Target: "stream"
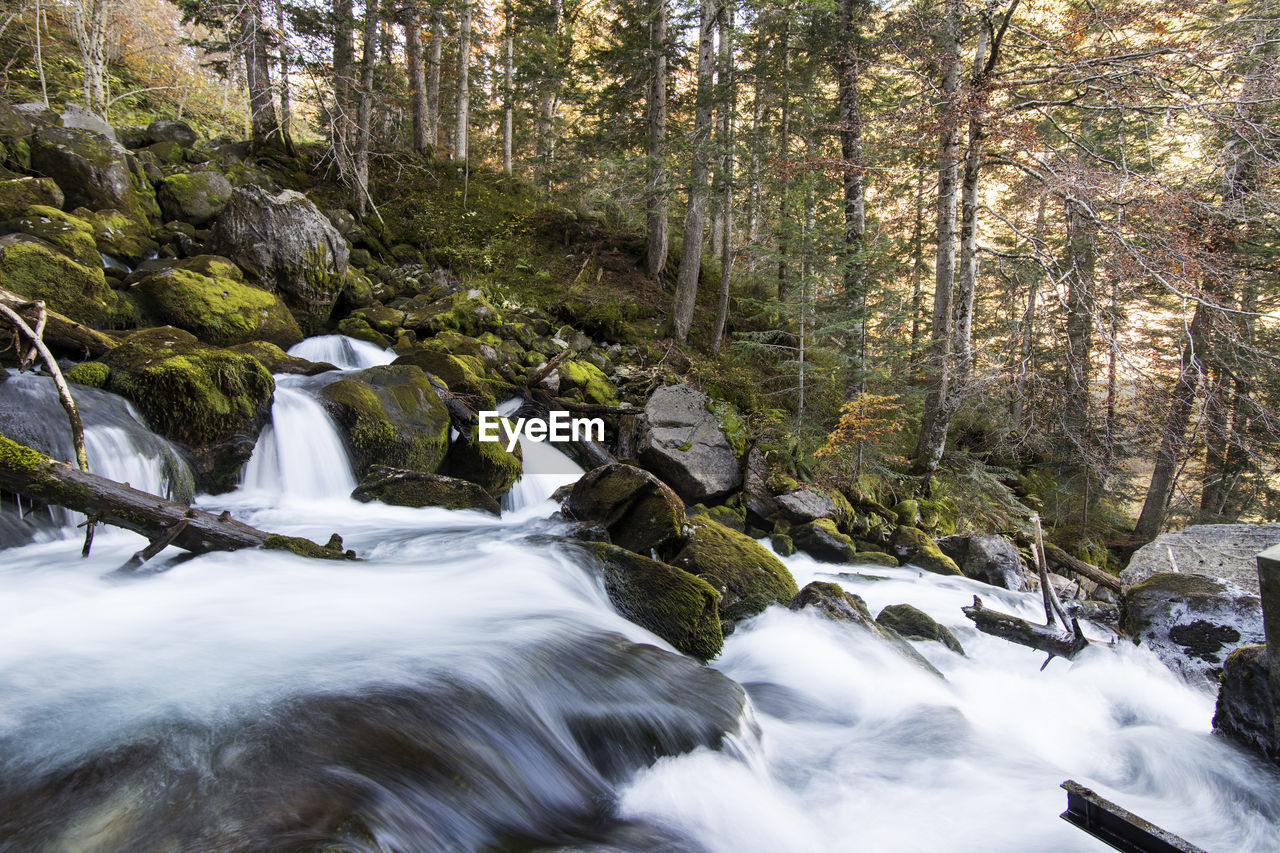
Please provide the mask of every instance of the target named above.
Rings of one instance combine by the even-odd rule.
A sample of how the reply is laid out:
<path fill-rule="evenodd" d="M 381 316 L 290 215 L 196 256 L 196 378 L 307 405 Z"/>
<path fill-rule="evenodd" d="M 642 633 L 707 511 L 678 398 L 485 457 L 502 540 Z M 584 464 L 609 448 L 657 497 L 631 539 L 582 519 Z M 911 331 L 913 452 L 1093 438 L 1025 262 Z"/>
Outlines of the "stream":
<path fill-rule="evenodd" d="M 1041 673 L 1042 654 L 975 632 L 959 610 L 978 593 L 991 605 L 1042 622 L 1038 597 L 907 568 L 833 566 L 799 555 L 783 558 L 799 583 L 831 579 L 864 598 L 874 614 L 888 604 L 911 603 L 950 628 L 966 649 L 963 658 L 935 643 L 914 644 L 946 677 L 942 681 L 868 635 L 808 612 L 775 607 L 737 626 L 719 658 L 705 668 L 615 612 L 596 573 L 559 539 L 552 492 L 582 471 L 550 444 L 524 444 L 525 475 L 504 500 L 502 515 L 357 503 L 347 496 L 356 481 L 341 438 L 313 393 L 331 374 L 279 377 L 272 417 L 235 493 L 195 499 L 264 529 L 325 541 L 336 530 L 362 561 L 332 564 L 264 550 L 189 556 L 169 548 L 137 579 L 106 580 L 144 541 L 125 531 L 102 529 L 87 561 L 71 516 L 0 503 L 0 581 L 0 851 L 714 851 L 1105 851 L 1111 849 L 1059 819 L 1068 777 L 1211 852 L 1280 851 L 1280 773 L 1210 733 L 1215 696 L 1183 681 L 1141 647 L 1095 643 L 1074 661 L 1055 660 Z M 144 428 L 128 405 L 110 394 L 79 389 L 93 471 L 178 496 L 191 478 L 176 449 Z M 65 420 L 46 378 L 22 375 L 0 383 L 0 431 L 65 458 Z M 388 353 L 350 339 L 328 336 L 302 342 L 292 353 L 350 370 L 388 361 Z"/>

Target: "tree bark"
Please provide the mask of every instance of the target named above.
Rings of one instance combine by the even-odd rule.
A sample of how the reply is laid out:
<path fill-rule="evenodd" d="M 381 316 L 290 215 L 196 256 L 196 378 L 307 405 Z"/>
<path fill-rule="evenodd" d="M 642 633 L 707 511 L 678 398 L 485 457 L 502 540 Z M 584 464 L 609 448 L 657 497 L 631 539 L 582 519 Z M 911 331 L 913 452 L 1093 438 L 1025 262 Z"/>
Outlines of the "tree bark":
<path fill-rule="evenodd" d="M 513 121 L 514 99 L 514 13 L 511 0 L 504 1 L 503 85 L 502 153 L 504 174 L 510 176 L 513 172 Z"/>
<path fill-rule="evenodd" d="M 858 391 L 865 391 L 866 336 L 865 182 L 862 161 L 862 123 L 859 87 L 862 56 L 862 36 L 858 18 L 864 7 L 863 0 L 841 0 L 841 35 L 837 50 L 838 92 L 841 143 L 844 228 L 843 292 L 846 302 L 854 314 L 854 369 L 848 389 Z"/>
<path fill-rule="evenodd" d="M 957 183 L 958 179 L 960 58 L 960 0 L 946 0 L 945 13 L 936 37 L 937 50 L 941 54 L 942 78 L 939 118 L 942 129 L 938 161 L 937 238 L 933 316 L 927 371 L 929 379 L 913 473 L 923 476 L 927 483 L 943 456 L 951 414 L 949 388 L 952 370 L 952 322 L 956 253 Z"/>
<path fill-rule="evenodd" d="M 357 135 L 355 160 L 356 174 L 356 198 L 358 210 L 361 217 L 365 216 L 370 199 L 369 194 L 368 172 L 372 130 L 371 126 L 374 95 L 373 89 L 376 64 L 376 42 L 379 20 L 379 7 L 376 0 L 366 0 L 362 47 L 362 61 L 359 104 L 357 118 Z"/>
<path fill-rule="evenodd" d="M 459 12 L 459 52 L 457 82 L 456 113 L 453 160 L 456 163 L 466 163 L 468 154 L 469 106 L 469 79 L 472 8 L 470 0 L 463 0 Z"/>
<path fill-rule="evenodd" d="M 1065 394 L 1065 423 L 1074 441 L 1084 446 L 1088 443 L 1089 427 L 1092 336 L 1096 296 L 1094 292 L 1096 259 L 1097 223 L 1086 207 L 1077 199 L 1068 199 L 1066 212 L 1067 332 L 1067 374 Z"/>
<path fill-rule="evenodd" d="M 782 91 L 779 128 L 778 159 L 783 165 L 783 173 L 779 185 L 779 204 L 777 248 L 778 254 L 777 281 L 777 296 L 779 301 L 785 300 L 788 287 L 788 244 L 787 233 L 789 213 L 789 182 L 786 170 L 790 152 L 791 117 L 790 112 L 791 53 L 790 48 L 790 11 L 784 11 L 783 28 L 779 46 L 782 56 Z"/>
<path fill-rule="evenodd" d="M 72 29 L 81 55 L 83 74 L 83 95 L 86 108 L 105 117 L 107 101 L 106 33 L 108 16 L 110 8 L 107 0 L 71 0 L 70 5 Z"/>
<path fill-rule="evenodd" d="M 334 22 L 333 45 L 333 84 L 335 99 L 335 144 L 341 159 L 354 143 L 354 131 L 355 105 L 352 98 L 354 83 L 355 51 L 353 36 L 354 21 L 353 0 L 335 0 L 333 7 Z"/>
<path fill-rule="evenodd" d="M 733 116 L 736 105 L 736 90 L 733 41 L 734 13 L 733 0 L 723 0 L 720 30 L 720 59 L 721 75 L 720 133 L 722 146 L 721 169 L 721 197 L 720 242 L 721 278 L 716 317 L 711 346 L 713 354 L 719 354 L 727 325 L 734 254 L 732 237 L 734 192 L 734 125 Z"/>
<path fill-rule="evenodd" d="M 651 13 L 649 46 L 650 58 L 647 116 L 647 131 L 646 154 L 648 159 L 647 202 L 647 272 L 651 280 L 660 281 L 667 262 L 669 248 L 667 170 L 665 159 L 665 140 L 667 116 L 667 44 L 668 7 L 667 0 L 654 0 Z"/>
<path fill-rule="evenodd" d="M 692 322 L 701 263 L 709 186 L 708 182 L 712 152 L 710 142 L 713 94 L 712 77 L 714 70 L 714 31 L 717 8 L 716 0 L 701 0 L 697 71 L 697 102 L 693 132 L 694 150 L 690 176 L 689 200 L 684 224 L 682 254 L 678 272 L 673 317 L 675 340 L 686 343 Z"/>
<path fill-rule="evenodd" d="M 242 24 L 240 36 L 245 66 L 249 98 L 251 134 L 255 145 L 265 144 L 280 129 L 272 98 L 267 31 L 262 18 L 262 0 L 248 0 L 242 13 Z"/>
<path fill-rule="evenodd" d="M 984 119 L 982 115 L 989 39 L 988 29 L 980 28 L 974 55 L 973 75 L 969 91 L 968 142 L 965 154 L 961 184 L 959 249 L 960 257 L 954 305 L 955 373 L 950 390 L 954 402 L 969 380 L 972 362 L 972 327 L 978 263 L 977 250 L 977 217 L 979 180 L 986 134 Z"/>
<path fill-rule="evenodd" d="M 440 127 L 440 85 L 443 41 L 445 36 L 442 14 L 438 6 L 433 6 L 431 11 L 432 33 L 431 45 L 428 54 L 428 67 L 426 97 L 427 132 L 432 151 L 439 145 Z"/>
<path fill-rule="evenodd" d="M 422 155 L 431 155 L 432 143 L 428 134 L 425 55 L 422 41 L 423 13 L 418 0 L 409 0 L 405 5 L 403 23 L 406 40 L 405 52 L 411 99 L 411 120 L 414 151 Z"/>
<path fill-rule="evenodd" d="M 1074 635 L 1065 633 L 1053 628 L 1034 624 L 1015 616 L 986 608 L 976 595 L 973 606 L 961 608 L 965 616 L 972 620 L 979 631 L 1056 656 L 1071 659 L 1087 646 L 1088 642 L 1077 627 Z"/>
<path fill-rule="evenodd" d="M 290 75 L 289 71 L 291 56 L 284 12 L 283 0 L 275 0 L 278 44 L 277 54 L 280 109 L 280 131 L 282 143 L 287 152 L 294 152 L 294 146 L 291 135 L 291 129 L 293 112 Z"/>
<path fill-rule="evenodd" d="M 117 342 L 111 338 L 46 308 L 46 323 L 42 339 L 56 353 L 79 360 L 98 357 L 116 346 Z M 0 288 L 0 304 L 13 310 L 27 322 L 34 324 L 36 311 L 31 299 Z"/>

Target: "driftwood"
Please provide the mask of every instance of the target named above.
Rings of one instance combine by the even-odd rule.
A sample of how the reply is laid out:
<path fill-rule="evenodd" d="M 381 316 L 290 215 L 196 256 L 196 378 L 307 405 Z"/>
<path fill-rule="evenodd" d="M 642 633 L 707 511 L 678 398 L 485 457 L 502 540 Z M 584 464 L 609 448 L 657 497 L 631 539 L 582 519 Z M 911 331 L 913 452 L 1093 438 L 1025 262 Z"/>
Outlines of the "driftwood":
<path fill-rule="evenodd" d="M 1076 558 L 1052 543 L 1045 543 L 1045 553 L 1048 561 L 1088 579 L 1117 593 L 1122 591 L 1121 582 L 1119 578 L 1106 572 L 1098 567 Z"/>
<path fill-rule="evenodd" d="M 142 534 L 155 545 L 165 541 L 193 553 L 259 547 L 287 549 L 305 556 L 338 559 L 354 557 L 350 552 L 344 553 L 337 537 L 324 547 L 302 538 L 275 535 L 232 519 L 227 512 L 215 515 L 128 486 L 57 461 L 0 435 L 0 488 L 33 499 L 79 512 L 95 520 Z M 160 550 L 156 547 L 144 549 L 137 555 L 139 565 Z"/>
<path fill-rule="evenodd" d="M 1072 634 L 1064 633 L 1051 626 L 1036 625 L 1018 617 L 986 608 L 976 595 L 973 605 L 962 608 L 963 614 L 974 622 L 977 629 L 985 633 L 1048 653 L 1051 657 L 1056 656 L 1071 659 L 1089 644 L 1075 619 L 1071 620 Z"/>
<path fill-rule="evenodd" d="M 47 323 L 42 337 L 49 346 L 63 353 L 81 358 L 96 358 L 116 346 L 116 341 L 105 335 L 46 308 Z M 37 313 L 34 303 L 20 295 L 0 288 L 0 304 L 12 310 L 29 323 L 37 322 Z"/>
<path fill-rule="evenodd" d="M 569 347 L 565 347 L 562 351 L 552 358 L 551 360 L 529 376 L 524 385 L 530 388 L 534 387 L 553 371 L 573 350 Z"/>

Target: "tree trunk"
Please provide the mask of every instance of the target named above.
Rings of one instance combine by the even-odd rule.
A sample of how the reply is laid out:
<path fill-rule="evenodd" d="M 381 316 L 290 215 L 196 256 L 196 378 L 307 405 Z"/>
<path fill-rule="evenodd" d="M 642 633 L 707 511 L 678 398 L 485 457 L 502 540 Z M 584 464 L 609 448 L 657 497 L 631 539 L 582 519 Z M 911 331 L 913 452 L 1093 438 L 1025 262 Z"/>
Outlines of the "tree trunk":
<path fill-rule="evenodd" d="M 86 108 L 105 117 L 107 101 L 107 75 L 105 41 L 109 6 L 107 0 L 72 0 L 70 6 L 72 27 L 81 56 L 83 72 L 83 94 Z"/>
<path fill-rule="evenodd" d="M 242 14 L 241 45 L 244 59 L 249 98 L 251 135 L 255 145 L 265 144 L 279 128 L 272 98 L 267 31 L 262 20 L 262 0 L 248 0 Z"/>
<path fill-rule="evenodd" d="M 459 48 L 456 107 L 456 123 L 454 141 L 453 161 L 457 163 L 466 163 L 468 154 L 469 104 L 469 79 L 472 8 L 470 0 L 463 0 L 459 12 Z"/>
<path fill-rule="evenodd" d="M 289 70 L 290 66 L 290 56 L 289 41 L 285 20 L 283 0 L 276 0 L 276 6 L 278 49 L 278 61 L 281 140 L 287 152 L 295 150 L 291 136 L 292 114 L 293 113 Z"/>
<path fill-rule="evenodd" d="M 779 205 L 777 249 L 778 253 L 777 282 L 777 293 L 779 301 L 785 300 L 788 286 L 787 279 L 787 258 L 788 248 L 787 233 L 789 213 L 789 185 L 786 162 L 789 158 L 790 124 L 790 79 L 791 75 L 790 22 L 789 12 L 784 11 L 783 28 L 779 46 L 782 56 L 782 95 L 780 111 L 778 159 L 783 165 L 782 177 L 779 183 Z"/>
<path fill-rule="evenodd" d="M 379 20 L 379 8 L 376 0 L 366 0 L 362 47 L 362 62 L 359 101 L 357 119 L 357 134 L 355 159 L 356 177 L 356 199 L 359 213 L 362 218 L 366 214 L 369 201 L 368 165 L 371 142 L 371 124 L 374 95 L 373 91 L 376 62 L 377 36 Z"/>
<path fill-rule="evenodd" d="M 513 172 L 513 121 L 514 99 L 514 13 L 511 0 L 504 0 L 503 85 L 502 153 L 504 174 L 510 176 Z"/>
<path fill-rule="evenodd" d="M 1148 543 L 1160 533 L 1175 486 L 1177 472 L 1185 445 L 1185 436 L 1201 375 L 1201 357 L 1206 310 L 1201 303 L 1197 303 L 1183 350 L 1181 366 L 1164 426 L 1161 443 L 1144 503 L 1134 531 L 1135 540 Z"/>
<path fill-rule="evenodd" d="M 710 143 L 713 94 L 712 77 L 714 70 L 714 31 L 717 7 L 716 0 L 701 0 L 698 50 L 696 108 L 693 135 L 694 152 L 690 175 L 689 200 L 684 224 L 682 254 L 678 274 L 673 316 L 674 336 L 679 343 L 686 343 L 692 322 L 701 263 L 707 204 L 709 192 L 708 182 L 712 152 Z"/>
<path fill-rule="evenodd" d="M 333 8 L 334 20 L 333 49 L 333 84 L 335 99 L 335 146 L 340 156 L 340 164 L 354 142 L 354 131 L 355 105 L 352 98 L 354 86 L 355 51 L 353 37 L 354 20 L 353 11 L 353 0 L 335 0 Z"/>
<path fill-rule="evenodd" d="M 837 52 L 841 155 L 843 163 L 844 246 L 843 277 L 844 297 L 854 315 L 854 344 L 852 380 L 846 388 L 859 392 L 865 390 L 866 336 L 865 182 L 862 167 L 862 123 L 859 92 L 862 40 L 859 17 L 864 8 L 863 0 L 841 0 L 841 34 Z"/>
<path fill-rule="evenodd" d="M 733 0 L 724 0 L 720 29 L 720 59 L 721 75 L 720 134 L 723 148 L 721 163 L 721 235 L 720 240 L 721 278 L 716 318 L 711 347 L 713 354 L 719 354 L 727 325 L 734 254 L 732 241 L 734 190 L 734 125 L 733 116 L 736 105 L 736 91 L 733 44 L 734 14 Z"/>
<path fill-rule="evenodd" d="M 938 162 L 937 239 L 933 317 L 927 368 L 929 379 L 913 473 L 923 476 L 927 483 L 942 458 L 951 415 L 949 386 L 952 368 L 952 319 L 955 276 L 959 132 L 960 34 L 960 0 L 946 0 L 945 13 L 936 38 L 937 50 L 941 54 L 942 80 L 939 108 L 942 131 Z"/>
<path fill-rule="evenodd" d="M 985 69 L 989 44 L 986 27 L 980 29 L 974 55 L 974 67 L 969 99 L 968 142 L 964 160 L 960 205 L 960 258 L 954 305 L 955 373 L 950 390 L 954 408 L 957 398 L 969 380 L 972 363 L 972 328 L 978 263 L 977 252 L 977 219 L 979 179 L 986 133 L 982 111 L 984 107 Z"/>
<path fill-rule="evenodd" d="M 761 94 L 761 87 L 757 82 L 753 87 L 752 115 L 749 148 L 748 177 L 747 218 L 746 224 L 748 251 L 748 270 L 754 274 L 757 266 L 757 254 L 754 247 L 758 247 L 762 201 L 760 166 L 761 128 L 764 112 L 764 101 Z"/>
<path fill-rule="evenodd" d="M 426 97 L 427 129 L 428 138 L 433 152 L 438 148 L 440 133 L 440 84 L 442 60 L 442 48 L 445 34 L 441 10 L 437 6 L 433 6 L 431 11 L 432 31 L 431 45 L 428 54 L 428 67 Z"/>
<path fill-rule="evenodd" d="M 917 162 L 912 239 L 912 292 L 911 347 L 911 371 L 914 376 L 919 372 L 921 361 L 921 346 L 924 334 L 924 297 L 923 282 L 926 269 L 924 247 L 924 209 L 926 164 L 922 158 Z"/>
<path fill-rule="evenodd" d="M 1092 335 L 1095 303 L 1094 285 L 1095 281 L 1097 224 L 1092 215 L 1080 201 L 1068 198 L 1066 216 L 1067 348 L 1067 373 L 1065 395 L 1065 423 L 1074 440 L 1084 446 L 1088 443 L 1089 425 Z"/>
<path fill-rule="evenodd" d="M 411 120 L 414 151 L 422 155 L 432 154 L 432 142 L 429 135 L 426 94 L 426 74 L 424 50 L 422 41 L 423 13 L 417 0 L 410 0 L 405 5 L 403 23 L 406 39 L 405 55 L 411 93 Z"/>
<path fill-rule="evenodd" d="M 650 60 L 647 114 L 647 139 L 646 150 L 649 171 L 646 192 L 648 204 L 647 217 L 647 272 L 651 280 L 659 282 L 666 266 L 669 248 L 667 170 L 665 159 L 665 139 L 667 115 L 667 29 L 668 8 L 667 0 L 655 0 L 651 13 L 649 46 Z"/>

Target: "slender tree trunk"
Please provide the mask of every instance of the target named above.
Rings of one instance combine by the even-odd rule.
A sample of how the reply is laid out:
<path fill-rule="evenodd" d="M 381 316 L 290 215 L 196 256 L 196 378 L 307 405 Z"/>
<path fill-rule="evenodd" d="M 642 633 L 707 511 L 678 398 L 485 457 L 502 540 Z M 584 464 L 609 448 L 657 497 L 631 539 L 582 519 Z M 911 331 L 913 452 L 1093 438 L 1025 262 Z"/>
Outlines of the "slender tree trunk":
<path fill-rule="evenodd" d="M 790 87 L 791 67 L 790 36 L 790 16 L 789 11 L 784 10 L 783 28 L 780 40 L 780 49 L 782 56 L 782 94 L 780 112 L 778 160 L 783 163 L 789 159 L 790 125 Z M 777 293 L 780 301 L 785 299 L 788 286 L 787 279 L 787 260 L 788 248 L 787 233 L 789 214 L 789 181 L 784 170 L 783 176 L 779 183 L 779 205 L 777 249 L 778 255 L 777 281 L 778 285 Z"/>
<path fill-rule="evenodd" d="M 941 101 L 939 107 L 942 130 L 938 161 L 937 241 L 932 329 L 927 368 L 929 378 L 913 472 L 925 477 L 926 485 L 942 458 L 951 415 L 949 386 L 952 372 L 952 320 L 955 277 L 960 95 L 960 0 L 946 0 L 944 16 L 935 39 L 942 67 Z"/>
<path fill-rule="evenodd" d="M 291 135 L 292 115 L 293 111 L 291 93 L 290 68 L 291 56 L 284 12 L 283 0 L 276 0 L 277 36 L 279 40 L 278 53 L 280 112 L 280 128 L 282 142 L 287 152 L 294 152 L 294 146 Z"/>
<path fill-rule="evenodd" d="M 503 86 L 503 109 L 502 142 L 503 172 L 509 176 L 513 174 L 513 121 L 514 99 L 514 13 L 511 0 L 505 0 L 504 5 Z"/>
<path fill-rule="evenodd" d="M 36 64 L 41 87 L 42 100 L 46 110 L 50 106 L 43 60 L 42 35 L 42 28 L 44 24 L 45 15 L 41 0 L 35 0 L 35 21 L 34 36 Z"/>
<path fill-rule="evenodd" d="M 335 149 L 338 153 L 340 169 L 349 176 L 349 151 L 354 142 L 355 107 L 352 96 L 354 84 L 355 51 L 353 37 L 354 22 L 353 9 L 353 0 L 335 0 L 333 7 L 334 19 L 333 50 L 333 85 L 335 97 L 334 138 Z"/>
<path fill-rule="evenodd" d="M 917 161 L 912 242 L 912 289 L 911 352 L 911 371 L 913 375 L 918 374 L 922 360 L 922 343 L 924 335 L 924 294 L 923 283 L 926 270 L 924 247 L 924 209 L 926 164 L 923 158 Z"/>
<path fill-rule="evenodd" d="M 72 28 L 81 56 L 83 71 L 83 93 L 86 108 L 100 115 L 105 115 L 107 100 L 107 78 L 105 40 L 109 6 L 107 0 L 71 0 L 70 7 Z"/>
<path fill-rule="evenodd" d="M 1022 323 L 1021 338 L 1015 375 L 1012 411 L 1012 417 L 1014 432 L 1023 431 L 1028 377 L 1034 374 L 1034 339 L 1037 310 L 1038 287 L 1041 274 L 1037 271 L 1032 273 L 1027 283 L 1027 301 Z M 1038 208 L 1035 240 L 1036 244 L 1042 244 L 1046 226 L 1046 210 L 1048 194 L 1041 195 Z"/>
<path fill-rule="evenodd" d="M 846 389 L 858 392 L 865 391 L 866 334 L 865 184 L 862 168 L 862 122 L 859 93 L 862 40 L 858 17 L 864 7 L 862 0 L 841 0 L 841 35 L 838 47 L 838 89 L 841 153 L 843 164 L 844 243 L 843 286 L 845 300 L 854 313 L 854 368 Z"/>
<path fill-rule="evenodd" d="M 667 0 L 654 0 L 651 13 L 649 46 L 650 60 L 647 114 L 647 141 L 646 150 L 649 171 L 646 192 L 648 204 L 647 217 L 647 272 L 651 280 L 659 281 L 666 266 L 669 249 L 667 170 L 665 159 L 665 139 L 667 115 L 667 43 L 668 7 Z"/>
<path fill-rule="evenodd" d="M 1190 326 L 1188 338 L 1184 346 L 1180 371 L 1175 385 L 1151 479 L 1134 533 L 1135 539 L 1142 542 L 1149 542 L 1159 534 L 1163 526 L 1176 483 L 1176 476 L 1185 445 L 1185 436 L 1201 375 L 1201 355 L 1206 312 L 1201 302 L 1197 304 Z"/>
<path fill-rule="evenodd" d="M 749 149 L 748 176 L 747 222 L 748 266 L 749 271 L 755 273 L 758 256 L 755 250 L 759 242 L 761 203 L 761 185 L 760 164 L 761 128 L 764 112 L 764 101 L 761 94 L 761 86 L 758 79 L 753 86 L 752 116 Z"/>
<path fill-rule="evenodd" d="M 972 326 L 978 264 L 977 249 L 977 219 L 979 179 L 986 133 L 982 112 L 985 75 L 989 38 L 987 28 L 980 28 L 974 55 L 974 68 L 969 100 L 968 144 L 965 155 L 961 185 L 960 256 L 955 299 L 955 374 L 950 391 L 957 398 L 969 380 L 972 363 Z"/>
<path fill-rule="evenodd" d="M 249 96 L 250 120 L 252 139 L 255 144 L 265 144 L 279 128 L 272 98 L 267 32 L 262 19 L 262 0 L 248 0 L 242 14 L 242 43 Z"/>
<path fill-rule="evenodd" d="M 422 39 L 423 17 L 422 9 L 417 0 L 408 0 L 405 7 L 403 22 L 406 40 L 405 54 L 411 94 L 411 119 L 414 152 L 428 156 L 432 151 L 432 143 L 429 136 L 426 95 L 426 74 L 424 49 Z"/>
<path fill-rule="evenodd" d="M 1203 435 L 1206 447 L 1206 459 L 1202 478 L 1200 507 L 1197 520 L 1203 523 L 1215 522 L 1221 503 L 1227 452 L 1227 436 L 1229 412 L 1227 401 L 1230 391 L 1230 379 L 1218 362 L 1211 346 L 1205 356 L 1209 366 L 1205 375 L 1205 388 L 1206 394 Z"/>
<path fill-rule="evenodd" d="M 689 200 L 684 224 L 682 254 L 678 273 L 673 315 L 673 329 L 677 341 L 684 344 L 687 340 L 693 317 L 700 270 L 709 189 L 708 182 L 712 152 L 711 135 L 713 97 L 714 47 L 714 32 L 717 7 L 716 0 L 701 0 L 698 50 L 696 106 L 693 134 L 694 152 L 690 175 Z"/>
<path fill-rule="evenodd" d="M 561 69 L 555 66 L 554 73 L 546 75 L 542 81 L 537 115 L 535 123 L 536 151 L 539 178 L 546 180 L 550 178 L 555 146 L 555 116 L 559 90 Z M 553 46 L 553 55 L 551 65 L 557 66 L 563 59 L 559 50 L 559 42 L 563 19 L 563 7 L 562 0 L 551 0 L 552 26 L 550 42 Z"/>
<path fill-rule="evenodd" d="M 1213 508 L 1216 516 L 1234 520 L 1243 510 L 1245 502 L 1239 498 L 1239 483 L 1251 462 L 1251 452 L 1248 440 L 1255 405 L 1252 398 L 1253 384 L 1249 365 L 1237 363 L 1233 370 L 1233 379 L 1231 419 L 1228 435 L 1228 446 L 1223 468 L 1217 506 Z M 1245 281 L 1240 305 L 1241 311 L 1238 321 L 1239 347 L 1244 352 L 1250 352 L 1255 344 L 1255 313 L 1258 309 L 1258 282 L 1251 278 Z"/>
<path fill-rule="evenodd" d="M 472 8 L 470 0 L 462 0 L 459 12 L 459 52 L 457 82 L 456 115 L 453 161 L 457 163 L 467 163 L 467 154 L 469 119 L 469 79 Z"/>
<path fill-rule="evenodd" d="M 356 169 L 356 202 L 361 218 L 366 214 L 369 201 L 369 189 L 368 172 L 372 130 L 371 126 L 374 97 L 374 78 L 377 59 L 376 53 L 379 18 L 379 7 L 376 0 L 366 0 L 362 47 L 362 62 L 357 121 L 357 133 L 355 163 Z"/>
<path fill-rule="evenodd" d="M 736 90 L 733 41 L 734 23 L 734 0 L 724 0 L 720 30 L 720 55 L 722 98 L 720 110 L 720 132 L 723 148 L 721 166 L 722 183 L 720 256 L 721 260 L 721 279 L 716 320 L 712 338 L 712 353 L 719 354 L 727 326 L 734 255 L 732 234 L 733 229 L 734 177 L 734 113 L 736 106 Z"/>
<path fill-rule="evenodd" d="M 1084 205 L 1075 199 L 1068 199 L 1066 212 L 1067 332 L 1067 373 L 1065 395 L 1065 424 L 1074 441 L 1086 447 L 1089 433 L 1092 335 L 1096 297 L 1094 293 L 1096 258 L 1097 223 Z"/>
<path fill-rule="evenodd" d="M 440 135 L 440 88 L 443 42 L 445 35 L 442 13 L 438 6 L 433 6 L 431 11 L 432 33 L 431 45 L 428 54 L 428 66 L 426 96 L 427 132 L 433 153 L 438 148 Z"/>

